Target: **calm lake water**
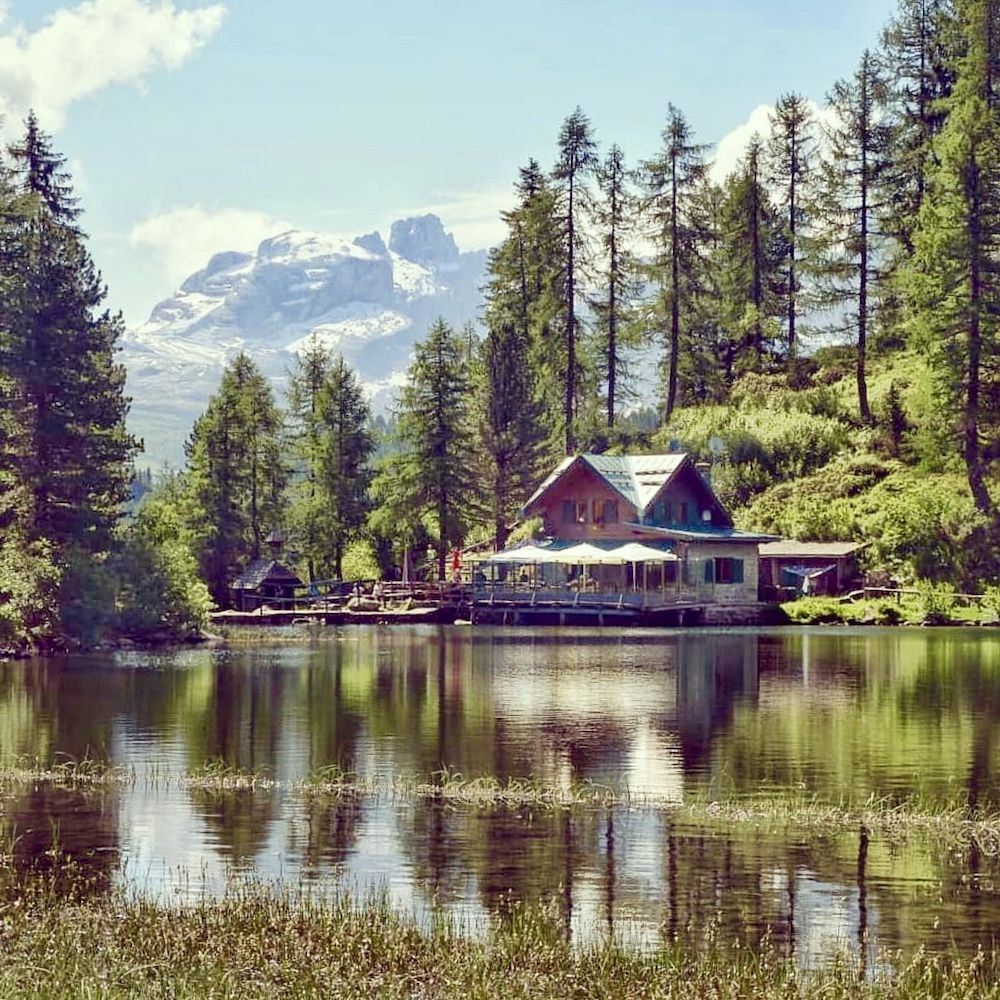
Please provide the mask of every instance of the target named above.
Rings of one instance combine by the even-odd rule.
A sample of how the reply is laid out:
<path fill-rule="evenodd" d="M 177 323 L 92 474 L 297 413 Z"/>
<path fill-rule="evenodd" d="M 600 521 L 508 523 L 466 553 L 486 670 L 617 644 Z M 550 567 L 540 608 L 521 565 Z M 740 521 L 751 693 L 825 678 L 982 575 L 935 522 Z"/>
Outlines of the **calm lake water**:
<path fill-rule="evenodd" d="M 135 781 L 84 793 L 41 786 L 0 793 L 0 832 L 26 873 L 46 866 L 56 846 L 93 874 L 95 891 L 117 882 L 161 898 L 217 891 L 235 874 L 323 890 L 346 885 L 361 893 L 379 890 L 421 918 L 438 906 L 474 923 L 520 900 L 551 902 L 577 937 L 612 926 L 644 941 L 663 937 L 771 939 L 807 963 L 836 945 L 872 963 L 883 950 L 991 946 L 1000 922 L 1000 861 L 971 847 L 950 852 L 914 837 L 891 842 L 854 833 L 805 836 L 751 826 L 680 822 L 669 810 L 642 805 L 644 795 L 677 802 L 749 798 L 787 791 L 833 804 L 867 799 L 1000 806 L 1000 634 L 988 630 L 830 629 L 651 631 L 358 627 L 255 649 L 103 654 L 0 665 L 0 762 L 101 758 L 134 771 Z M 553 785 L 585 780 L 633 793 L 630 804 L 573 810 L 455 806 L 387 793 L 338 803 L 305 795 L 291 783 L 331 764 L 379 782 L 431 778 L 444 768 L 467 777 L 527 778 Z M 232 795 L 198 790 L 177 779 L 214 760 L 276 779 L 274 787 Z"/>

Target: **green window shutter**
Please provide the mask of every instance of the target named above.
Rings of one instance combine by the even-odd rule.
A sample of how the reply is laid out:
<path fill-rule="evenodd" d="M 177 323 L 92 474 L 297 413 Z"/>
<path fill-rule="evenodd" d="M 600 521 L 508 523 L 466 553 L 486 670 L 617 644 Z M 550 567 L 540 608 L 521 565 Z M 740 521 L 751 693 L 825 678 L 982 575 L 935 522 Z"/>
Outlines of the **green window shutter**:
<path fill-rule="evenodd" d="M 741 559 L 732 559 L 732 579 L 734 583 L 744 583 L 744 561 Z"/>
<path fill-rule="evenodd" d="M 704 565 L 704 583 L 714 583 L 714 565 L 712 560 L 707 560 Z"/>
<path fill-rule="evenodd" d="M 575 510 L 573 501 L 565 500 L 562 504 L 562 519 L 563 523 L 572 523 L 574 520 L 574 512 Z"/>

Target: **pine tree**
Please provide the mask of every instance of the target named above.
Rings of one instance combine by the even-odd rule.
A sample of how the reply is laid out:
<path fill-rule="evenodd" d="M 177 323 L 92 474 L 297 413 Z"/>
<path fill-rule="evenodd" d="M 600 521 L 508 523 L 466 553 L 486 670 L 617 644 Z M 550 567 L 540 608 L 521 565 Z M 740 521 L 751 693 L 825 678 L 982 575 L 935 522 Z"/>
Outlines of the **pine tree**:
<path fill-rule="evenodd" d="M 1000 33 L 996 0 L 964 0 L 959 7 L 967 48 L 948 107 L 947 121 L 932 144 L 936 167 L 930 172 L 914 235 L 914 258 L 904 281 L 912 311 L 911 324 L 917 346 L 927 353 L 937 376 L 943 411 L 963 458 L 972 495 L 978 509 L 991 514 L 995 508 L 986 485 L 987 461 L 1000 458 L 1000 450 L 988 447 L 1000 438 L 1000 238 L 1000 101 L 995 70 Z"/>
<path fill-rule="evenodd" d="M 469 423 L 470 377 L 463 344 L 443 319 L 437 320 L 424 341 L 418 344 L 400 398 L 398 433 L 400 451 L 389 459 L 371 487 L 381 506 L 372 515 L 376 531 L 411 540 L 419 534 L 415 525 L 405 523 L 405 519 L 427 519 L 432 529 L 440 578 L 444 578 L 447 551 L 463 540 L 467 523 L 474 514 L 475 500 L 474 474 L 475 456 L 469 452 Z"/>
<path fill-rule="evenodd" d="M 480 346 L 475 401 L 478 447 L 481 462 L 482 492 L 490 516 L 495 548 L 502 549 L 517 511 L 527 498 L 538 479 L 541 438 L 539 415 L 526 343 L 522 334 L 512 322 L 489 329 Z"/>
<path fill-rule="evenodd" d="M 261 556 L 263 539 L 271 529 L 281 525 L 287 470 L 281 458 L 282 417 L 274 402 L 272 389 L 255 363 L 242 352 L 225 367 L 218 392 L 209 401 L 206 411 L 196 422 L 186 447 L 187 459 L 188 515 L 199 553 L 201 572 L 216 603 L 228 604 L 230 583 L 247 561 Z"/>
<path fill-rule="evenodd" d="M 814 116 L 808 102 L 800 94 L 788 93 L 780 96 L 770 117 L 771 132 L 767 148 L 769 179 L 779 192 L 779 203 L 785 211 L 784 297 L 785 301 L 787 350 L 789 357 L 795 354 L 798 339 L 799 295 L 801 288 L 799 259 L 808 222 L 808 199 L 804 189 L 808 183 L 816 144 Z"/>
<path fill-rule="evenodd" d="M 567 456 L 575 450 L 574 424 L 578 405 L 579 353 L 578 348 L 581 332 L 581 322 L 577 312 L 582 273 L 587 263 L 588 249 L 585 219 L 590 208 L 590 195 L 586 183 L 599 164 L 589 119 L 578 106 L 561 126 L 558 140 L 559 154 L 553 174 L 561 193 L 560 213 L 562 238 L 565 249 L 562 285 L 564 337 L 562 347 L 563 424 L 564 449 Z"/>
<path fill-rule="evenodd" d="M 612 145 L 597 174 L 601 200 L 595 207 L 595 216 L 604 250 L 601 277 L 603 293 L 594 303 L 607 390 L 605 411 L 607 429 L 613 429 L 621 393 L 621 381 L 626 372 L 623 349 L 634 345 L 633 304 L 638 293 L 637 262 L 628 245 L 635 214 L 635 199 L 629 188 L 629 176 L 620 146 Z"/>
<path fill-rule="evenodd" d="M 667 423 L 678 398 L 678 376 L 681 352 L 685 345 L 685 328 L 697 290 L 699 265 L 698 256 L 705 241 L 705 233 L 697 215 L 698 194 L 706 175 L 705 146 L 694 143 L 692 129 L 679 109 L 669 104 L 666 125 L 662 134 L 663 147 L 657 157 L 643 165 L 647 215 L 651 224 L 650 238 L 656 250 L 650 273 L 660 287 L 661 295 L 655 307 L 667 330 L 667 381 L 662 422 Z"/>
<path fill-rule="evenodd" d="M 861 420 L 870 424 L 873 418 L 867 395 L 866 361 L 869 333 L 885 258 L 885 241 L 876 224 L 884 207 L 879 198 L 890 157 L 889 128 L 883 113 L 886 96 L 885 76 L 874 55 L 866 49 L 852 78 L 836 82 L 827 100 L 834 113 L 834 121 L 825 129 L 828 151 L 821 165 L 820 192 L 817 205 L 818 242 L 822 250 L 817 265 L 820 305 L 838 315 L 830 329 L 837 331 L 854 328 L 856 380 Z"/>
<path fill-rule="evenodd" d="M 324 384 L 329 376 L 332 359 L 329 351 L 315 338 L 311 338 L 304 351 L 296 357 L 295 368 L 289 373 L 288 386 L 289 432 L 288 441 L 293 462 L 293 480 L 290 491 L 290 502 L 288 519 L 289 539 L 293 547 L 305 558 L 309 582 L 319 579 L 317 571 L 325 550 L 322 522 L 324 503 L 318 481 L 321 450 L 322 426 L 319 401 Z"/>
<path fill-rule="evenodd" d="M 513 323 L 526 346 L 546 439 L 553 440 L 558 432 L 558 421 L 554 416 L 562 407 L 558 318 L 564 299 L 562 289 L 565 248 L 560 236 L 561 230 L 557 216 L 558 193 L 533 158 L 520 172 L 515 189 L 517 203 L 514 209 L 502 215 L 509 235 L 491 252 L 485 294 L 485 320 L 490 329 Z"/>
<path fill-rule="evenodd" d="M 736 172 L 727 180 L 722 209 L 721 257 L 722 311 L 729 330 L 739 334 L 737 354 L 745 357 L 743 367 L 763 371 L 765 355 L 771 352 L 776 338 L 777 317 L 781 314 L 780 289 L 781 262 L 786 259 L 786 242 L 781 224 L 768 195 L 763 176 L 763 144 L 759 135 L 753 135 Z M 727 363 L 728 382 L 737 359 L 733 357 Z"/>
<path fill-rule="evenodd" d="M 100 310 L 107 293 L 87 252 L 63 158 L 56 153 L 33 115 L 29 115 L 23 140 L 9 149 L 19 206 L 5 228 L 4 261 L 9 282 L 3 350 L 3 376 L 15 406 L 20 430 L 18 474 L 29 509 L 28 539 L 49 542 L 59 554 L 72 547 L 83 553 L 103 553 L 111 547 L 113 532 L 129 495 L 133 458 L 138 446 L 124 426 L 129 402 L 124 393 L 125 370 L 115 359 L 116 346 L 124 330 L 121 317 Z"/>
<path fill-rule="evenodd" d="M 318 413 L 321 430 L 317 466 L 319 491 L 323 506 L 322 513 L 323 534 L 328 545 L 335 577 L 342 578 L 344 554 L 348 544 L 357 536 L 364 522 L 368 507 L 368 491 L 371 480 L 369 462 L 375 445 L 368 429 L 370 410 L 355 373 L 340 356 L 332 364 L 319 394 Z"/>

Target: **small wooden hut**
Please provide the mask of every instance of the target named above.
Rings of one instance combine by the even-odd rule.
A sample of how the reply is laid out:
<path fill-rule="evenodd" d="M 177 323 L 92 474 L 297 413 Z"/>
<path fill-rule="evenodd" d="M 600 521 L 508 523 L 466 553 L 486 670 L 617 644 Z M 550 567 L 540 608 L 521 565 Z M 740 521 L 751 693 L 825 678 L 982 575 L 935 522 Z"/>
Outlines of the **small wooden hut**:
<path fill-rule="evenodd" d="M 250 562 L 230 585 L 234 609 L 241 611 L 252 611 L 268 604 L 289 609 L 294 608 L 295 590 L 304 586 L 296 574 L 280 563 L 279 556 L 285 538 L 276 530 L 270 533 L 265 541 L 271 547 L 271 556 L 258 558 Z"/>

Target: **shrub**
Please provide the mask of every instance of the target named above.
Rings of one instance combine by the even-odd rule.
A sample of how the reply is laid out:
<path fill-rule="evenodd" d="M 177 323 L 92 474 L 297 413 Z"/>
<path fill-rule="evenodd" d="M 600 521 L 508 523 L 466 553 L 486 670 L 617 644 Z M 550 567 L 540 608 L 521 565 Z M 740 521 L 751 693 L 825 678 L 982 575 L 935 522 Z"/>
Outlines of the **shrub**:
<path fill-rule="evenodd" d="M 917 612 L 923 622 L 927 624 L 944 624 L 951 620 L 951 614 L 955 606 L 955 597 L 950 586 L 920 579 L 917 583 L 917 593 L 916 602 Z"/>

